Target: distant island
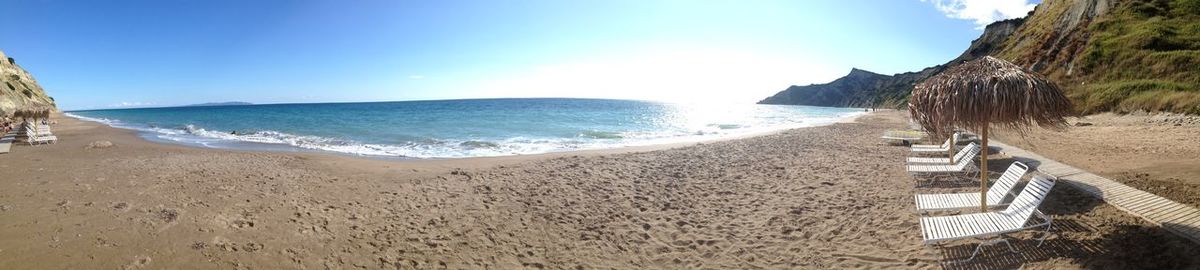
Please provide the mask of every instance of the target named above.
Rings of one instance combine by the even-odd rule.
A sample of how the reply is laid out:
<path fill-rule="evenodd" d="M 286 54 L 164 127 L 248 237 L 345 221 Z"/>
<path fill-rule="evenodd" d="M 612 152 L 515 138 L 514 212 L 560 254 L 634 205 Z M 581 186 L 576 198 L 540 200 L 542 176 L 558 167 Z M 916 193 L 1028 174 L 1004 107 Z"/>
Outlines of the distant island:
<path fill-rule="evenodd" d="M 250 105 L 254 105 L 253 103 L 245 102 L 234 101 L 232 102 L 217 102 L 186 105 L 182 107 L 191 107 L 212 106 L 235 106 Z"/>

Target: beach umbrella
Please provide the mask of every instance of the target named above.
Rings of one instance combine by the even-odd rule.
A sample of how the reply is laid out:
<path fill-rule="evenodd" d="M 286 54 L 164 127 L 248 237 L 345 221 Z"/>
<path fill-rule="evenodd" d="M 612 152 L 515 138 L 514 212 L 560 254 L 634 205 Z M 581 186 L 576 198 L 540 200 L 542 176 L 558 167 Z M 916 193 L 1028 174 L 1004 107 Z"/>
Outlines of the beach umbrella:
<path fill-rule="evenodd" d="M 911 95 L 909 109 L 913 118 L 932 134 L 951 134 L 957 126 L 979 133 L 982 150 L 980 157 L 981 201 L 981 211 L 986 211 L 988 180 L 987 160 L 988 154 L 988 132 L 991 127 L 1013 130 L 1024 136 L 1034 125 L 1046 128 L 1061 129 L 1068 126 L 1064 118 L 1074 114 L 1070 101 L 1056 85 L 1043 77 L 1009 62 L 989 56 L 985 56 L 950 68 L 916 85 Z"/>

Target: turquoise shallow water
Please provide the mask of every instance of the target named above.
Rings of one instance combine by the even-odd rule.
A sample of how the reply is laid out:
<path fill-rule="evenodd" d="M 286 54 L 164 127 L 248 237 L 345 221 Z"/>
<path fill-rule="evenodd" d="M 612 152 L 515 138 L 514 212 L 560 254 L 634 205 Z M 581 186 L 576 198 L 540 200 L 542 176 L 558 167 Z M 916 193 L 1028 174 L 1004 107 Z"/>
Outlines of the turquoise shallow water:
<path fill-rule="evenodd" d="M 476 99 L 460 100 L 355 103 L 283 104 L 237 106 L 186 107 L 72 111 L 68 115 L 117 127 L 139 130 L 141 135 L 150 140 L 205 147 L 291 151 L 328 151 L 347 154 L 411 158 L 445 158 L 512 155 L 695 141 L 799 127 L 822 125 L 861 113 L 861 109 L 768 105 L 700 105 L 621 100 L 573 99 Z"/>

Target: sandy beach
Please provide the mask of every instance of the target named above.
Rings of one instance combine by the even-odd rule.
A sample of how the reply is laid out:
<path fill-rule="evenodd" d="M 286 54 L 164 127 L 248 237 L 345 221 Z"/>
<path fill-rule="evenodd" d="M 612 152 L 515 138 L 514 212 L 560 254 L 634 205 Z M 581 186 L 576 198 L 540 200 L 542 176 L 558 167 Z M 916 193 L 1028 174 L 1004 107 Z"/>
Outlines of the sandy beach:
<path fill-rule="evenodd" d="M 1174 114 L 1137 114 L 1121 115 L 1106 113 L 1069 120 L 1074 125 L 1065 131 L 1037 130 L 1023 138 L 1011 133 L 1001 135 L 1002 140 L 1013 143 L 1013 145 L 1041 153 L 1045 156 L 1077 166 L 1106 177 L 1170 199 L 1200 208 L 1200 140 L 1195 137 L 1200 131 L 1200 117 Z"/>
<path fill-rule="evenodd" d="M 1041 209 L 1055 218 L 1056 234 L 1038 248 L 1031 233 L 1014 234 L 1017 254 L 995 246 L 970 265 L 940 265 L 940 257 L 964 258 L 977 242 L 959 241 L 942 248 L 922 246 L 912 194 L 968 190 L 972 188 L 916 188 L 902 166 L 908 148 L 878 144 L 878 134 L 907 125 L 900 112 L 880 112 L 861 117 L 856 121 L 739 139 L 695 144 L 512 157 L 417 161 L 380 160 L 314 153 L 256 152 L 195 148 L 146 142 L 132 132 L 62 117 L 53 127 L 59 144 L 15 147 L 0 158 L 0 265 L 14 269 L 191 269 L 430 269 L 707 269 L 956 268 L 988 269 L 1139 268 L 1171 269 L 1200 267 L 1198 246 L 1063 185 L 1055 188 Z M 1033 151 L 1105 174 L 1150 174 L 1151 179 L 1176 179 L 1179 184 L 1196 186 L 1194 165 L 1167 163 L 1158 166 L 1180 166 L 1178 171 L 1126 162 L 1108 162 L 1103 155 L 1066 151 L 1088 141 L 1063 140 L 1055 133 L 1035 133 Z M 1070 131 L 1072 137 L 1114 127 L 1099 124 Z M 1172 155 L 1197 155 L 1193 148 L 1162 148 Z M 113 141 L 115 148 L 87 148 L 89 143 L 100 140 Z M 1003 170 L 1007 161 L 993 160 L 993 171 Z M 1122 161 L 1150 156 L 1120 156 Z"/>

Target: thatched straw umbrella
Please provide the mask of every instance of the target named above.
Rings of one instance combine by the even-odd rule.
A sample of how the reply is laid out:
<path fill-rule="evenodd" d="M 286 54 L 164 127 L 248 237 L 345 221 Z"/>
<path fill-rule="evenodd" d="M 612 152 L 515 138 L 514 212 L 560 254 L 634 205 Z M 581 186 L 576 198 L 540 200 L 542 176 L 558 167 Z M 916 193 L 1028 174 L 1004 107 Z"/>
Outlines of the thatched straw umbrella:
<path fill-rule="evenodd" d="M 1042 127 L 1059 129 L 1067 127 L 1064 117 L 1074 114 L 1069 100 L 1056 85 L 1039 75 L 1004 60 L 986 56 L 953 67 L 916 85 L 912 93 L 909 105 L 910 113 L 924 128 L 934 134 L 951 134 L 957 126 L 976 131 L 980 134 L 982 151 L 980 160 L 981 196 L 981 211 L 986 211 L 988 180 L 987 160 L 988 154 L 988 129 L 992 126 L 1014 130 L 1023 135 L 1035 124 Z"/>
<path fill-rule="evenodd" d="M 51 107 L 43 105 L 31 105 L 15 110 L 13 114 L 13 118 L 21 118 L 26 120 L 33 119 L 48 119 L 53 109 Z"/>

